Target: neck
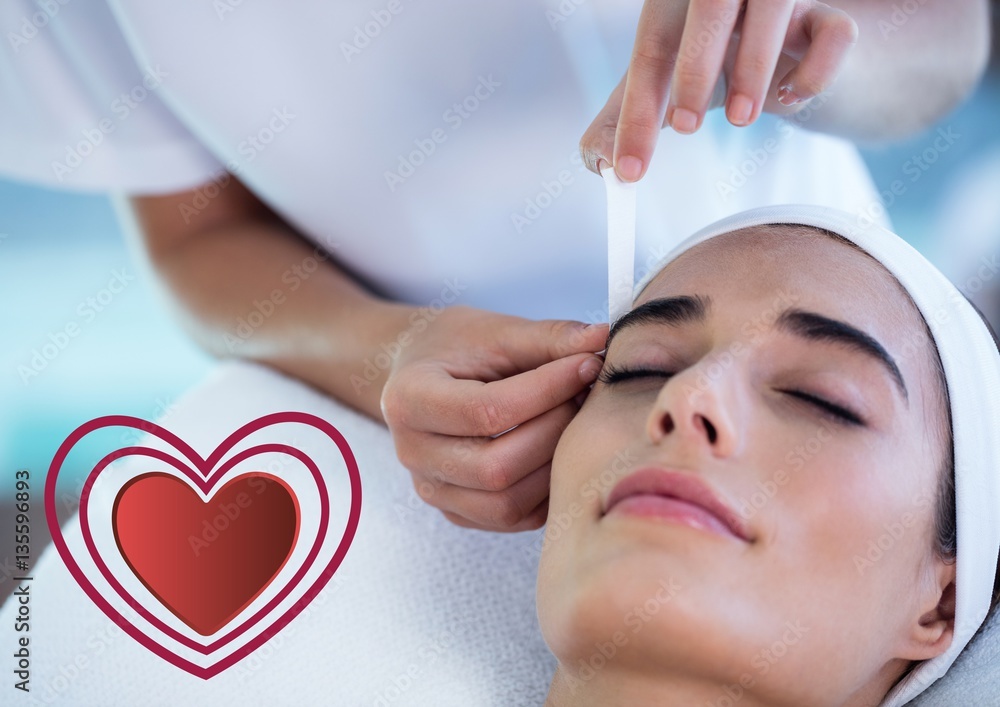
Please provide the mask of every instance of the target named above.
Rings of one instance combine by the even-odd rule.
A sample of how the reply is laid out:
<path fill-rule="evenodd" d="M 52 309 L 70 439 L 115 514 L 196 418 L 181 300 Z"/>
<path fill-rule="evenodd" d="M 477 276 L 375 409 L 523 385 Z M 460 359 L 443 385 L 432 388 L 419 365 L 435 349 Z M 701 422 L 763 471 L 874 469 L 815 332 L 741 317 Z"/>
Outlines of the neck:
<path fill-rule="evenodd" d="M 665 671 L 657 675 L 621 669 L 611 663 L 584 675 L 573 672 L 560 663 L 557 668 L 544 707 L 615 707 L 619 705 L 633 707 L 714 707 L 736 703 L 743 707 L 765 707 L 756 697 L 736 684 L 729 686 L 681 676 Z"/>

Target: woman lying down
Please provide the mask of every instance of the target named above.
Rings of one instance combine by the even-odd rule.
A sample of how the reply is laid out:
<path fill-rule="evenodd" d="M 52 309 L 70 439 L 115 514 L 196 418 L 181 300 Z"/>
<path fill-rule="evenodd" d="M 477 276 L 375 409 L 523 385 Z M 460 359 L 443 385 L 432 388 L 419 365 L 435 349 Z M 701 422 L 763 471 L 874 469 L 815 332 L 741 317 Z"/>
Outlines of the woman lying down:
<path fill-rule="evenodd" d="M 209 424 L 204 412 L 234 399 L 248 418 L 290 406 L 326 417 L 351 441 L 363 473 L 364 503 L 355 541 L 329 588 L 299 618 L 257 651 L 208 681 L 183 673 L 122 634 L 82 593 L 50 547 L 37 569 L 33 586 L 34 704 L 81 705 L 207 704 L 468 705 L 783 707 L 903 705 L 930 689 L 917 705 L 989 704 L 997 693 L 945 674 L 997 603 L 996 569 L 1000 535 L 1000 359 L 990 332 L 959 292 L 901 239 L 878 228 L 860 229 L 846 215 L 815 208 L 776 206 L 729 218 L 686 240 L 640 288 L 632 310 L 613 324 L 603 372 L 555 450 L 547 527 L 535 534 L 499 535 L 462 530 L 414 497 L 409 474 L 396 462 L 387 430 L 272 372 L 240 363 L 182 401 L 169 421 L 180 436 Z M 2 626 L 13 622 L 11 602 L 0 613 Z M 537 570 L 537 625 L 532 599 Z"/>
<path fill-rule="evenodd" d="M 764 209 L 728 219 L 685 241 L 643 288 L 631 311 L 613 324 L 602 374 L 560 440 L 553 461 L 547 537 L 538 576 L 538 613 L 546 642 L 559 661 L 548 705 L 899 705 L 913 698 L 947 669 L 997 602 L 1000 511 L 1000 371 L 995 338 L 963 297 L 903 241 L 877 228 L 856 233 L 856 222 L 827 210 L 789 207 Z M 626 625 L 635 606 L 650 606 L 651 620 Z"/>

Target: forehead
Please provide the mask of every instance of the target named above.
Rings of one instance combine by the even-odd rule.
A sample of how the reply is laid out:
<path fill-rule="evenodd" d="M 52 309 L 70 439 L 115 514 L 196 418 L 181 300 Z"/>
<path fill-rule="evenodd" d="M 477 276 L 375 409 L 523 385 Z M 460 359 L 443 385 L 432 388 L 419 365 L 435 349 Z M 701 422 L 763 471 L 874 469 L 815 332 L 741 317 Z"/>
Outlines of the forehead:
<path fill-rule="evenodd" d="M 854 246 L 814 228 L 799 226 L 759 226 L 726 233 L 696 245 L 669 263 L 654 277 L 635 302 L 636 306 L 652 299 L 677 295 L 703 295 L 712 299 L 711 318 L 720 325 L 731 324 L 735 333 L 744 322 L 771 319 L 789 306 L 839 319 L 869 334 L 882 344 L 898 364 L 905 378 L 920 391 L 925 410 L 942 410 L 944 397 L 937 373 L 936 352 L 919 311 L 896 279 L 876 260 Z"/>
<path fill-rule="evenodd" d="M 859 249 L 810 227 L 780 225 L 752 227 L 720 235 L 691 248 L 669 263 L 655 276 L 636 301 L 637 305 L 654 298 L 682 294 L 714 294 L 716 299 L 729 297 L 727 309 L 737 308 L 742 304 L 764 304 L 761 300 L 784 298 L 787 304 L 842 319 L 879 337 L 891 340 L 898 331 L 924 333 L 922 317 L 902 287 L 882 265 Z"/>

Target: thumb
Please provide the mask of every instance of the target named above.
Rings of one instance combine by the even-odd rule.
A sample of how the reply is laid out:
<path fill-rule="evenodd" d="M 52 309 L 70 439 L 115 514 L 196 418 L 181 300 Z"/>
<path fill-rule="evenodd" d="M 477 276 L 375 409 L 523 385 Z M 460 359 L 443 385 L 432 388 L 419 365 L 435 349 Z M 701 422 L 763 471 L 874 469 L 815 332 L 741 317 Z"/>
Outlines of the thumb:
<path fill-rule="evenodd" d="M 549 362 L 579 353 L 595 353 L 604 349 L 609 329 L 608 323 L 589 324 L 571 320 L 520 320 L 499 333 L 497 339 L 500 350 L 518 370 L 525 371 L 537 368 Z"/>

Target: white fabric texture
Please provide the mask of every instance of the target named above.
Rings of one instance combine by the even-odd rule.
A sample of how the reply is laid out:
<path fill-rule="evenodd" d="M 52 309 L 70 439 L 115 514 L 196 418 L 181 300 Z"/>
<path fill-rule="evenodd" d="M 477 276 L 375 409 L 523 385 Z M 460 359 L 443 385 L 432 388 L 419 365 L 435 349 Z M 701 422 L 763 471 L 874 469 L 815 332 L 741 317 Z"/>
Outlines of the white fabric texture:
<path fill-rule="evenodd" d="M 603 185 L 580 160 L 578 139 L 626 70 L 642 0 L 514 0 L 474 4 L 461 0 L 400 0 L 393 15 L 386 0 L 320 3 L 312 0 L 219 1 L 77 0 L 48 3 L 59 9 L 41 28 L 32 24 L 40 2 L 5 0 L 0 12 L 0 173 L 62 188 L 160 193 L 206 186 L 185 212 L 193 225 L 219 188 L 212 181 L 225 165 L 308 239 L 332 251 L 338 262 L 392 299 L 426 306 L 457 280 L 462 304 L 527 317 L 603 321 L 607 314 Z M 636 269 L 639 273 L 682 237 L 728 214 L 766 204 L 808 202 L 850 210 L 869 210 L 880 202 L 857 150 L 844 140 L 809 131 L 767 114 L 751 128 L 735 129 L 713 110 L 698 133 L 689 137 L 664 130 L 642 189 L 648 197 L 637 211 Z M 115 128 L 60 182 L 51 167 L 106 117 Z M 158 67 L 163 81 L 125 114 L 120 97 L 141 85 L 145 71 Z M 23 31 L 35 35 L 14 47 L 7 35 Z"/>
<path fill-rule="evenodd" d="M 246 659 L 206 681 L 175 668 L 123 633 L 87 598 L 51 544 L 39 560 L 31 587 L 31 694 L 4 687 L 3 704 L 84 707 L 207 705 L 428 705 L 461 707 L 542 705 L 556 664 L 541 638 L 535 613 L 534 592 L 541 533 L 497 534 L 458 528 L 416 496 L 409 473 L 396 460 L 390 435 L 383 426 L 266 367 L 229 361 L 180 399 L 162 423 L 204 455 L 236 428 L 261 415 L 290 409 L 313 413 L 338 428 L 352 448 L 362 475 L 363 501 L 358 531 L 343 563 L 322 593 L 288 626 Z M 0 611 L 0 626 L 12 627 L 17 603 L 7 602 Z M 322 467 L 328 451 L 304 449 Z"/>
<path fill-rule="evenodd" d="M 851 240 L 880 262 L 909 293 L 931 330 L 946 376 L 951 405 L 957 515 L 957 561 L 955 634 L 950 646 L 941 656 L 922 663 L 892 690 L 881 707 L 900 707 L 943 676 L 982 624 L 990 605 L 1000 543 L 1000 356 L 991 335 L 979 315 L 952 283 L 907 242 L 884 228 L 862 222 L 855 216 L 823 207 L 792 205 L 762 208 L 721 220 L 691 236 L 673 250 L 635 286 L 635 299 L 663 266 L 691 247 L 722 234 L 747 227 L 771 224 L 801 224 L 826 229 Z M 981 704 L 991 692 L 982 685 L 965 685 L 966 689 L 975 689 L 976 700 L 949 704 Z M 986 684 L 996 686 L 1000 669 L 995 667 Z M 996 651 L 996 638 L 985 644 L 983 651 Z M 969 660 L 970 667 L 982 661 Z"/>

